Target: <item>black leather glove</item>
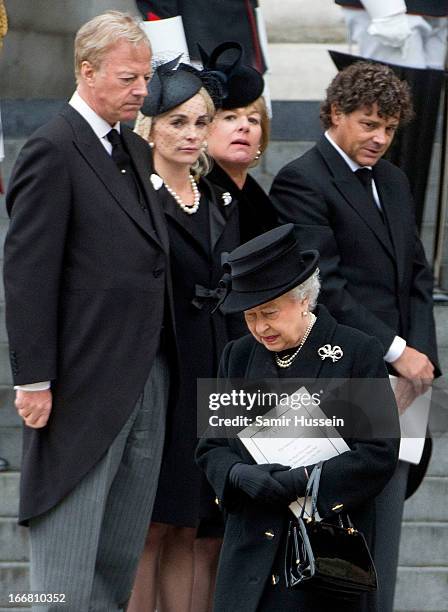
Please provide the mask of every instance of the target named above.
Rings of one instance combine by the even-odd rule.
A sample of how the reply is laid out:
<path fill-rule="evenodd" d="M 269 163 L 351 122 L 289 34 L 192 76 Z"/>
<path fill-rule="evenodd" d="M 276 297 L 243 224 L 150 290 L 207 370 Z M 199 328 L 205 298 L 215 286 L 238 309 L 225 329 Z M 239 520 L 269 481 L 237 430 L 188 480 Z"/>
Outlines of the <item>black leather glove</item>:
<path fill-rule="evenodd" d="M 272 473 L 272 477 L 285 489 L 289 502 L 295 501 L 299 497 L 303 497 L 305 494 L 307 479 L 304 467 L 292 468 L 288 471 L 283 470 L 274 472 Z"/>
<path fill-rule="evenodd" d="M 285 503 L 289 500 L 287 493 L 283 486 L 275 479 L 271 476 L 272 472 L 279 473 L 284 470 L 289 470 L 289 466 L 284 466 L 280 464 L 269 464 L 253 465 L 242 463 L 237 463 L 231 469 L 228 477 L 229 481 L 232 486 L 241 490 L 254 500 L 267 503 Z"/>

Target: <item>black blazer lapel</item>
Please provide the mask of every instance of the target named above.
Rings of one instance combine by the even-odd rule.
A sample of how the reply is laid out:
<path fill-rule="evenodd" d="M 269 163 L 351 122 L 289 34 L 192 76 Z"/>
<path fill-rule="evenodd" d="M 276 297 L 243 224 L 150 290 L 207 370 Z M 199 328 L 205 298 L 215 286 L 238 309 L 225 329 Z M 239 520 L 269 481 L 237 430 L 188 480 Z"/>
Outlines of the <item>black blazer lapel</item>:
<path fill-rule="evenodd" d="M 204 242 L 199 239 L 198 235 L 192 232 L 190 223 L 186 223 L 187 215 L 178 205 L 172 196 L 162 187 L 160 191 L 160 195 L 164 213 L 179 227 L 180 231 L 188 235 L 189 239 L 203 255 L 206 259 L 208 261 L 210 255 L 205 241 L 207 236 L 202 236 Z M 202 191 L 200 206 L 207 206 L 208 204 L 203 197 Z"/>
<path fill-rule="evenodd" d="M 165 252 L 169 253 L 169 237 L 168 232 L 159 198 L 151 183 L 150 178 L 153 171 L 152 159 L 150 147 L 142 138 L 141 142 L 135 141 L 136 135 L 131 134 L 123 125 L 121 133 L 126 146 L 132 159 L 141 184 L 144 190 L 144 194 L 151 211 L 152 218 L 158 239 Z"/>
<path fill-rule="evenodd" d="M 224 205 L 223 193 L 219 193 L 208 180 L 202 179 L 201 183 L 208 198 L 209 204 L 209 215 L 210 229 L 211 251 L 213 253 L 229 223 L 236 219 L 237 211 L 237 203 L 234 197 L 228 205 Z M 237 236 L 234 241 L 238 240 Z"/>
<path fill-rule="evenodd" d="M 137 206 L 132 203 L 127 186 L 124 183 L 116 165 L 107 153 L 97 137 L 89 125 L 76 110 L 68 104 L 61 112 L 62 116 L 69 122 L 72 127 L 74 134 L 74 144 L 78 150 L 116 201 L 143 231 L 153 240 L 160 244 L 157 239 L 148 222 L 147 214 Z"/>
<path fill-rule="evenodd" d="M 324 135 L 316 145 L 330 170 L 333 177 L 333 181 L 336 187 L 344 198 L 369 227 L 374 233 L 391 257 L 394 257 L 393 248 L 388 233 L 387 227 L 382 221 L 377 211 L 372 208 L 366 200 L 365 190 L 345 161 L 327 139 Z"/>
<path fill-rule="evenodd" d="M 411 229 L 403 222 L 403 215 L 402 208 L 410 205 L 406 195 L 406 200 L 402 199 L 400 195 L 403 189 L 403 185 L 387 171 L 387 165 L 380 160 L 375 166 L 373 170 L 373 175 L 377 189 L 379 193 L 383 210 L 389 230 L 395 253 L 395 261 L 398 269 L 399 279 L 403 278 L 406 266 L 408 265 L 407 259 L 405 233 Z"/>

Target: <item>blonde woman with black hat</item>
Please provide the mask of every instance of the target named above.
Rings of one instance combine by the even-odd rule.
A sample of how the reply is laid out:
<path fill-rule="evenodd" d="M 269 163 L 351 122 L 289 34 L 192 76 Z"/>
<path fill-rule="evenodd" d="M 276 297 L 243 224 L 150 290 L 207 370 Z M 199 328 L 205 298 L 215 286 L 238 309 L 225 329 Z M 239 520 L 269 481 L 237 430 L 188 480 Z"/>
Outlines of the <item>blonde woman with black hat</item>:
<path fill-rule="evenodd" d="M 253 380 L 286 384 L 293 378 L 301 386 L 297 379 L 306 379 L 309 391 L 315 387 L 324 399 L 326 380 L 371 379 L 377 392 L 374 398 L 360 396 L 358 407 L 373 427 L 385 418 L 387 436 L 367 435 L 356 410 L 350 413 L 350 404 L 321 402 L 321 408 L 330 416 L 328 410 L 332 406 L 335 415 L 356 415 L 350 420 L 346 418 L 342 435 L 350 449 L 324 462 L 319 488 L 318 511 L 321 518 L 337 524 L 338 512 L 347 511 L 354 523 L 365 535 L 368 545 L 372 546 L 375 527 L 375 498 L 393 474 L 398 458 L 398 419 L 396 406 L 382 358 L 382 348 L 377 340 L 349 327 L 339 325 L 323 306 L 316 305 L 319 290 L 318 251 L 301 251 L 294 234 L 294 226 L 289 224 L 274 229 L 240 246 L 229 255 L 224 279 L 227 293 L 221 307 L 225 314 L 243 312 L 250 334 L 227 345 L 221 360 L 219 378 Z M 206 474 L 227 517 L 218 573 L 214 608 L 215 612 L 320 612 L 327 610 L 342 612 L 382 612 L 376 608 L 375 592 L 351 601 L 340 600 L 336 595 L 326 596 L 323 591 L 287 588 L 283 567 L 284 545 L 290 513 L 287 505 L 304 495 L 308 477 L 314 465 L 303 465 L 293 469 L 281 464 L 257 465 L 237 437 L 223 438 L 219 431 L 220 438 L 202 438 L 197 451 L 197 461 Z"/>
<path fill-rule="evenodd" d="M 147 176 L 157 194 L 167 222 L 169 234 L 176 323 L 176 333 L 180 359 L 180 375 L 178 401 L 169 418 L 168 433 L 152 520 L 129 608 L 132 612 L 151 610 L 189 612 L 193 580 L 193 557 L 195 537 L 201 514 L 200 493 L 203 477 L 194 462 L 194 450 L 197 444 L 196 409 L 196 378 L 215 376 L 221 352 L 227 341 L 244 333 L 244 325 L 240 316 L 224 317 L 221 313 L 211 314 L 221 294 L 217 288 L 221 273 L 221 253 L 239 245 L 238 216 L 235 204 L 224 192 L 213 187 L 204 176 L 209 166 L 206 154 L 208 130 L 215 111 L 213 100 L 219 102 L 220 84 L 212 75 L 197 70 L 175 59 L 159 66 L 155 71 L 148 88 L 148 94 L 135 130 L 147 140 L 152 150 L 153 167 L 147 169 Z"/>

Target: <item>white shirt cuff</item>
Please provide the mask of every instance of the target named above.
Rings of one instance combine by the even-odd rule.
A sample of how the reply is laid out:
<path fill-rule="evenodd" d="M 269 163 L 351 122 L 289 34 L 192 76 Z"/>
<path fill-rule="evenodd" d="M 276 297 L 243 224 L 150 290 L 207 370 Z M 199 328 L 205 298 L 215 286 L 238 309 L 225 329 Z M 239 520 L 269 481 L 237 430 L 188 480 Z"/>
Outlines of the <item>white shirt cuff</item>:
<path fill-rule="evenodd" d="M 390 346 L 386 354 L 385 353 L 384 359 L 386 362 L 391 363 L 395 361 L 401 356 L 404 351 L 406 347 L 406 341 L 399 336 L 395 336 L 395 337 Z"/>
<path fill-rule="evenodd" d="M 41 391 L 50 389 L 50 381 L 45 381 L 41 382 L 33 383 L 22 385 L 18 385 L 14 386 L 14 390 L 31 391 Z"/>

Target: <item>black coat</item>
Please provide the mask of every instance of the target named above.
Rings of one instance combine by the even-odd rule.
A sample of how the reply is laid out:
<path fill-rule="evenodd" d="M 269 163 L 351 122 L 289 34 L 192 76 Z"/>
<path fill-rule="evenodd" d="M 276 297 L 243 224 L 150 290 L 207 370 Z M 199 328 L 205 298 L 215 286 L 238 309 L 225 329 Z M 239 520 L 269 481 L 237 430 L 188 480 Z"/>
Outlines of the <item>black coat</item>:
<path fill-rule="evenodd" d="M 448 0 L 406 0 L 407 12 L 413 14 L 417 14 L 434 17 L 439 17 L 448 16 Z M 335 0 L 337 4 L 349 8 L 364 8 L 363 4 L 357 0 Z"/>
<path fill-rule="evenodd" d="M 160 339 L 162 323 L 165 319 L 166 337 L 171 334 L 172 306 L 168 252 L 168 235 L 164 216 L 148 178 L 151 156 L 148 144 L 123 125 L 122 136 L 140 178 L 143 195 L 150 212 L 143 210 L 126 186 L 118 169 L 87 122 L 68 104 L 55 118 L 36 132 L 21 151 L 12 174 L 7 201 L 11 222 L 6 240 L 4 269 L 6 297 L 6 316 L 14 383 L 21 384 L 52 380 L 53 408 L 47 427 L 39 429 L 25 427 L 20 509 L 19 518 L 23 521 L 47 511 L 68 493 L 104 454 L 129 416 L 148 376 Z"/>
<path fill-rule="evenodd" d="M 197 46 L 197 42 L 209 53 L 219 44 L 231 40 L 240 43 L 244 49 L 246 62 L 250 64 L 264 74 L 266 67 L 265 61 L 262 53 L 256 25 L 256 18 L 255 9 L 258 5 L 258 0 L 137 0 L 137 5 L 144 19 L 148 19 L 148 14 L 151 12 L 163 18 L 180 15 L 182 18 L 190 56 L 193 59 L 200 60 Z"/>
<path fill-rule="evenodd" d="M 221 189 L 231 194 L 232 198 L 238 202 L 239 227 L 241 244 L 277 226 L 278 224 L 276 211 L 269 197 L 250 174 L 247 175 L 246 180 L 241 190 L 219 164 L 215 161 L 211 172 L 207 175 L 207 179 Z"/>
<path fill-rule="evenodd" d="M 232 466 L 238 462 L 254 463 L 238 439 L 208 439 L 201 440 L 197 453 L 198 463 L 205 471 L 227 516 L 224 540 L 219 567 L 214 612 L 252 612 L 264 610 L 262 595 L 271 573 L 287 522 L 286 509 L 256 502 L 228 485 L 227 476 Z M 382 489 L 394 472 L 398 455 L 398 440 L 392 438 L 362 440 L 346 440 L 352 450 L 324 462 L 319 493 L 318 511 L 321 516 L 331 520 L 335 513 L 332 508 L 342 503 L 357 527 L 364 532 L 369 545 L 373 546 L 374 524 L 374 498 Z M 382 358 L 382 349 L 377 341 L 356 330 L 338 324 L 323 307 L 317 309 L 317 320 L 295 363 L 291 376 L 309 379 L 352 378 L 385 378 L 387 374 Z M 249 335 L 229 344 L 223 354 L 219 376 L 223 378 L 274 379 L 279 376 L 272 354 Z M 320 612 L 327 609 L 328 601 L 322 601 L 318 594 L 311 598 L 297 589 L 297 609 L 301 612 Z M 334 363 L 329 359 L 322 360 L 317 352 L 320 347 L 328 343 L 341 346 L 344 358 Z M 378 402 L 375 408 L 377 414 L 396 414 L 396 405 L 390 389 L 384 403 Z M 359 603 L 353 608 L 346 606 L 345 611 L 375 610 L 374 597 L 370 597 L 364 609 Z M 394 417 L 396 430 L 399 418 Z"/>
<path fill-rule="evenodd" d="M 170 424 L 153 515 L 153 521 L 192 527 L 197 526 L 201 511 L 201 474 L 194 462 L 194 453 L 197 443 L 197 427 L 196 378 L 215 378 L 222 351 L 229 340 L 240 337 L 246 333 L 246 327 L 241 314 L 225 316 L 218 310 L 212 313 L 218 302 L 216 289 L 222 276 L 221 254 L 240 245 L 238 203 L 235 199 L 226 207 L 221 192 L 204 178 L 199 183 L 201 200 L 198 212 L 190 216 L 186 214 L 163 187 L 158 193 L 166 216 L 170 241 L 173 289 L 177 338 L 180 357 L 179 391 L 177 404 L 170 417 Z"/>
<path fill-rule="evenodd" d="M 352 326 L 380 339 L 386 353 L 395 335 L 400 335 L 410 345 L 428 356 L 439 373 L 432 295 L 433 279 L 415 224 L 412 199 L 407 178 L 401 170 L 385 160 L 379 160 L 373 170 L 373 176 L 378 190 L 385 219 L 383 224 L 377 210 L 367 200 L 363 186 L 327 138 L 323 135 L 316 145 L 303 156 L 286 165 L 275 178 L 271 190 L 271 198 L 282 223 L 294 222 L 302 249 L 318 249 L 321 256 L 319 266 L 322 278 L 321 300 L 340 323 Z M 424 469 L 417 477 L 423 477 Z"/>

